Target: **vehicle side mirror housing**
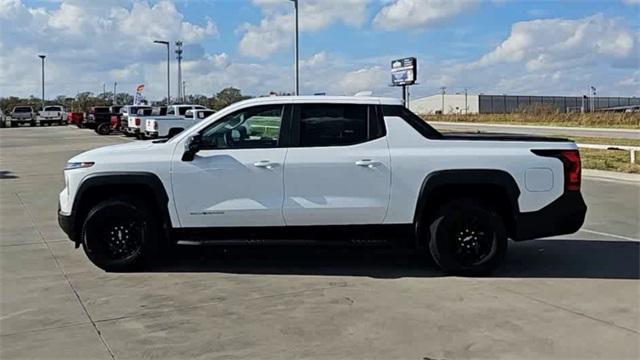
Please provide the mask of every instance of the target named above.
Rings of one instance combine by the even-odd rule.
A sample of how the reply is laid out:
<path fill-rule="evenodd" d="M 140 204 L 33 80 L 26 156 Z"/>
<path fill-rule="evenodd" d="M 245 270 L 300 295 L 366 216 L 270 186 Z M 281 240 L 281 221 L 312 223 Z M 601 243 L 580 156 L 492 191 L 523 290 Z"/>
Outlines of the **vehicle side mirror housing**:
<path fill-rule="evenodd" d="M 195 134 L 188 139 L 185 144 L 185 150 L 181 161 L 193 161 L 195 154 L 201 150 L 202 144 L 202 136 L 199 134 Z"/>

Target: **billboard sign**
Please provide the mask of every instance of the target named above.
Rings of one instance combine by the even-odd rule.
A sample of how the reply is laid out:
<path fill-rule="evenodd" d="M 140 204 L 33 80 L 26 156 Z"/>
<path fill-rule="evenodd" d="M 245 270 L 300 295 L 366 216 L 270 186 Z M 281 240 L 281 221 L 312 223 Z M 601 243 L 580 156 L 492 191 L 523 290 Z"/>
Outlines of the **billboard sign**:
<path fill-rule="evenodd" d="M 408 85 L 412 85 L 416 82 L 417 76 L 417 61 L 415 57 L 411 57 L 409 58 L 405 58 L 391 61 L 391 75 L 392 85 L 397 86 Z"/>

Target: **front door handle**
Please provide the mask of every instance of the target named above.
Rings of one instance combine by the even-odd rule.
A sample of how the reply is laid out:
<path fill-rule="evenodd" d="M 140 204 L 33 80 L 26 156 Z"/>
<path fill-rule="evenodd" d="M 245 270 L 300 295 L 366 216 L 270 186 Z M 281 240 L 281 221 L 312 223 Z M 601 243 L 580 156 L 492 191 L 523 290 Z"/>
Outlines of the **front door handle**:
<path fill-rule="evenodd" d="M 364 167 L 373 168 L 378 166 L 381 165 L 381 162 L 372 160 L 370 159 L 363 159 L 358 161 L 357 162 L 356 160 L 355 165 Z"/>
<path fill-rule="evenodd" d="M 260 168 L 265 168 L 269 170 L 272 170 L 277 164 L 278 163 L 274 163 L 268 160 L 262 160 L 255 163 L 254 162 L 254 166 Z"/>

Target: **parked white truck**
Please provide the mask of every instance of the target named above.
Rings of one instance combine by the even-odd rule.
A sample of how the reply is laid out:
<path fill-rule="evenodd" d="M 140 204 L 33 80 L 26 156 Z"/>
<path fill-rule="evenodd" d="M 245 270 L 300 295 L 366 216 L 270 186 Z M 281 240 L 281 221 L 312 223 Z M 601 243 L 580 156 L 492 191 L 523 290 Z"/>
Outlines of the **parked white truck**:
<path fill-rule="evenodd" d="M 167 108 L 166 115 L 162 116 L 154 116 L 153 119 L 157 121 L 180 121 L 184 120 L 186 112 L 190 110 L 205 109 L 205 107 L 200 105 L 184 104 L 177 105 L 172 105 Z M 141 138 L 145 138 L 148 131 L 151 135 L 153 129 L 147 127 L 147 123 L 146 121 L 141 124 L 140 129 Z"/>
<path fill-rule="evenodd" d="M 38 112 L 38 120 L 40 125 L 57 123 L 59 125 L 67 125 L 67 115 L 63 107 L 59 105 L 53 105 L 49 106 L 45 106 L 42 111 Z"/>
<path fill-rule="evenodd" d="M 231 244 L 279 244 L 376 243 L 401 242 L 431 255 L 445 272 L 457 274 L 478 274 L 493 271 L 503 262 L 509 239 L 518 241 L 572 233 L 582 226 L 587 209 L 581 194 L 581 163 L 576 143 L 565 139 L 500 134 L 440 133 L 402 105 L 400 99 L 314 96 L 310 97 L 264 97 L 233 104 L 170 139 L 123 144 L 91 150 L 71 158 L 64 170 L 65 186 L 59 197 L 59 225 L 78 246 L 82 245 L 91 262 L 108 271 L 138 269 L 156 258 L 159 250 L 178 242 Z"/>
<path fill-rule="evenodd" d="M 197 109 L 193 110 L 187 110 L 183 117 L 150 117 L 145 120 L 145 136 L 149 138 L 157 138 L 172 137 L 178 134 L 184 130 L 213 115 L 217 111 L 209 109 Z"/>

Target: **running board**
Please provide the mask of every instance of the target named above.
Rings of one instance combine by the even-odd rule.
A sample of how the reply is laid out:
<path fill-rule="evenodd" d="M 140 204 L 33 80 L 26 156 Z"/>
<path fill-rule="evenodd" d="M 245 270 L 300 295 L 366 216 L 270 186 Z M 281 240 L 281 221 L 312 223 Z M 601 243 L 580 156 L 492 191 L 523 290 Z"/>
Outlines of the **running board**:
<path fill-rule="evenodd" d="M 193 240 L 185 239 L 176 241 L 178 245 L 195 246 L 382 246 L 391 244 L 391 242 L 384 240 L 373 239 L 369 240 L 365 239 L 362 240 L 358 239 L 339 241 L 324 240 L 288 239 L 281 240 L 277 239 L 248 239 L 244 240 L 240 239 L 226 239 L 204 240 Z"/>

